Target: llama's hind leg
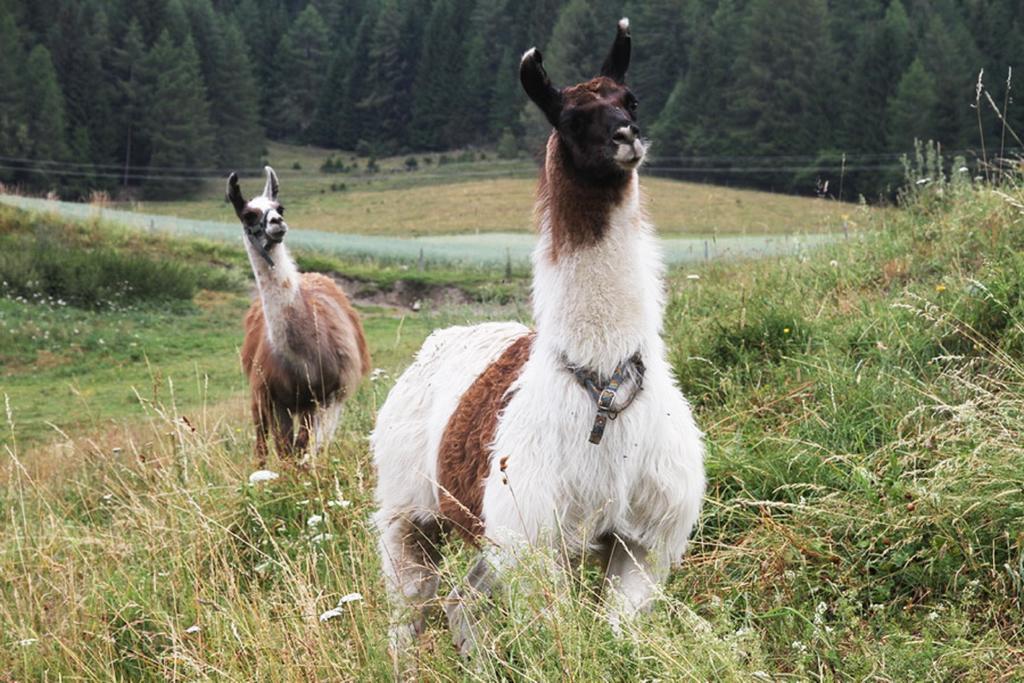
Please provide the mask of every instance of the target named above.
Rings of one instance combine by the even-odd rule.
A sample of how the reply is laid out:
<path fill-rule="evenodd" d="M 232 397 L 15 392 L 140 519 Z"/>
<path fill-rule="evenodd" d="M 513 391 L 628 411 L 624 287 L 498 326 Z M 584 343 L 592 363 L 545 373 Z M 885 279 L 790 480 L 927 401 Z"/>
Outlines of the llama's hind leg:
<path fill-rule="evenodd" d="M 395 514 L 380 510 L 375 519 L 379 534 L 379 547 L 386 586 L 393 611 L 389 639 L 393 657 L 402 658 L 424 628 L 429 603 L 436 595 L 439 579 L 438 573 L 440 529 L 436 519 L 418 520 L 407 514 Z"/>
<path fill-rule="evenodd" d="M 652 551 L 638 543 L 615 536 L 609 550 L 605 581 L 605 598 L 607 619 L 616 634 L 620 634 L 623 623 L 633 620 L 636 615 L 651 609 L 660 587 L 667 577 L 670 563 L 659 553 Z"/>
<path fill-rule="evenodd" d="M 474 614 L 493 593 L 498 585 L 500 577 L 511 563 L 511 557 L 506 553 L 496 552 L 493 547 L 481 553 L 469 572 L 464 583 L 451 591 L 446 602 L 445 609 L 454 644 L 459 654 L 464 657 L 470 657 L 476 649 L 481 634 L 480 619 Z"/>

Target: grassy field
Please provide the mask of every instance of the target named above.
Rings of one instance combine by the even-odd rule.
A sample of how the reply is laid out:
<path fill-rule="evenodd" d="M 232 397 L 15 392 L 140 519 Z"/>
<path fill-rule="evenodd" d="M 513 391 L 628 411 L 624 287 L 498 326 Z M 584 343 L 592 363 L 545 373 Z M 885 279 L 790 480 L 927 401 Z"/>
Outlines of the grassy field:
<path fill-rule="evenodd" d="M 599 618 L 595 576 L 584 571 L 579 582 L 559 582 L 534 566 L 523 570 L 484 617 L 490 638 L 481 656 L 468 665 L 455 656 L 440 618 L 423 637 L 418 673 L 422 680 L 1017 680 L 1024 663 L 1024 335 L 1024 189 L 933 185 L 904 209 L 877 215 L 850 239 L 798 258 L 715 265 L 672 275 L 665 333 L 680 382 L 708 436 L 708 496 L 690 555 L 669 582 L 663 602 L 617 640 Z M 378 371 L 353 400 L 336 443 L 308 475 L 287 471 L 270 484 L 247 485 L 253 441 L 238 366 L 239 317 L 248 299 L 241 254 L 205 243 L 155 240 L 97 225 L 61 224 L 4 209 L 0 217 L 6 297 L 0 301 L 0 389 L 8 412 L 0 467 L 0 677 L 12 680 L 386 680 L 392 672 L 385 639 L 388 618 L 370 526 L 373 478 L 365 437 L 393 379 L 431 328 L 459 321 L 526 316 L 521 281 L 509 282 L 500 307 L 481 294 L 474 305 L 405 315 L 388 308 L 362 308 Z M 34 296 L 31 273 L 48 263 L 33 241 L 55 231 L 71 253 L 104 241 L 115 259 L 154 259 L 179 268 L 192 289 L 172 300 L 134 289 L 111 304 L 101 281 L 72 307 L 60 290 Z M 467 566 L 468 552 L 457 545 L 444 577 L 454 581 Z M 318 617 L 352 591 L 362 595 L 326 622 Z M 480 293 L 479 275 L 449 274 L 461 286 Z"/>
<path fill-rule="evenodd" d="M 342 158 L 347 165 L 359 164 L 360 170 L 349 174 L 324 174 L 318 170 L 331 151 L 270 143 L 268 158 L 280 177 L 289 223 L 298 228 L 371 235 L 413 236 L 481 232 L 529 231 L 536 180 L 536 167 L 531 161 L 504 161 L 473 154 L 473 160 L 440 165 L 438 155 L 417 155 L 417 170 L 406 171 L 403 156 L 380 161 L 380 174 L 365 175 L 366 160 L 347 154 Z M 825 200 L 734 189 L 647 177 L 644 182 L 650 214 L 661 232 L 668 235 L 759 234 L 834 232 L 840 229 L 856 207 Z M 204 220 L 230 220 L 231 210 L 223 201 L 224 180 L 203 180 L 201 191 L 189 201 L 138 203 L 130 206 L 136 210 Z M 262 179 L 250 178 L 243 181 L 244 192 L 257 194 L 262 188 Z"/>

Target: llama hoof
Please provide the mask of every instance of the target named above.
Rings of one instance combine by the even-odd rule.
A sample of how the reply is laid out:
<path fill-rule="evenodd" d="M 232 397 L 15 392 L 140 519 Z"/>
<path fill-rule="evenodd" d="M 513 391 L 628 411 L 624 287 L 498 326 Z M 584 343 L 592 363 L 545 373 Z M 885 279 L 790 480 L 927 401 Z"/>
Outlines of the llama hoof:
<path fill-rule="evenodd" d="M 388 649 L 396 676 L 401 680 L 408 680 L 407 676 L 410 671 L 415 672 L 415 662 L 416 658 L 414 655 L 418 640 L 418 631 L 414 624 L 402 624 L 389 628 L 389 644 Z"/>
<path fill-rule="evenodd" d="M 400 656 L 407 652 L 416 642 L 418 638 L 418 634 L 417 630 L 413 624 L 402 624 L 397 626 L 393 626 L 389 631 L 389 649 L 393 656 Z"/>
<path fill-rule="evenodd" d="M 476 649 L 476 634 L 477 626 L 471 618 L 465 605 L 460 602 L 445 607 L 454 645 L 457 652 L 463 659 L 471 659 Z"/>

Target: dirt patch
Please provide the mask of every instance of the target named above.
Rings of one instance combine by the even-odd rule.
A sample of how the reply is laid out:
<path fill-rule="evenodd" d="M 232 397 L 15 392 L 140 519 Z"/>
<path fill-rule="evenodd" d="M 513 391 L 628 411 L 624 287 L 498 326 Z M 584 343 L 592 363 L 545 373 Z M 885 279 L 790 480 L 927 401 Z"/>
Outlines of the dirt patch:
<path fill-rule="evenodd" d="M 435 308 L 442 306 L 469 304 L 476 300 L 466 292 L 456 286 L 431 284 L 413 280 L 399 280 L 391 285 L 383 285 L 353 278 L 337 273 L 327 273 L 356 305 L 373 305 L 398 307 L 416 310 L 425 305 Z"/>

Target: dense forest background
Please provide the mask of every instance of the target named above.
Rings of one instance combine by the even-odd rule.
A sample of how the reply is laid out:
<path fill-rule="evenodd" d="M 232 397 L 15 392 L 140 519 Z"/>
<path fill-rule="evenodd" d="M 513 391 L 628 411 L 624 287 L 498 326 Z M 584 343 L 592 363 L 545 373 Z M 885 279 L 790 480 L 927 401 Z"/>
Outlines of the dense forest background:
<path fill-rule="evenodd" d="M 618 16 L 631 17 L 635 52 L 629 81 L 641 99 L 641 122 L 654 141 L 652 171 L 683 178 L 810 193 L 828 179 L 834 195 L 841 176 L 846 198 L 882 196 L 900 174 L 899 156 L 913 148 L 914 138 L 931 139 L 968 157 L 1015 144 L 983 96 L 982 136 L 974 103 L 978 70 L 985 69 L 985 86 L 1000 109 L 1006 104 L 1008 66 L 1024 71 L 1024 2 L 1013 0 L 488 0 L 0 0 L 0 182 L 76 197 L 94 189 L 154 196 L 187 191 L 187 180 L 258 167 L 266 139 L 318 144 L 377 156 L 475 146 L 529 149 L 543 139 L 543 125 L 518 87 L 518 56 L 532 44 L 541 47 L 553 78 L 560 86 L 594 74 L 610 43 Z M 1024 107 L 1009 105 L 1010 124 L 1024 136 Z"/>

